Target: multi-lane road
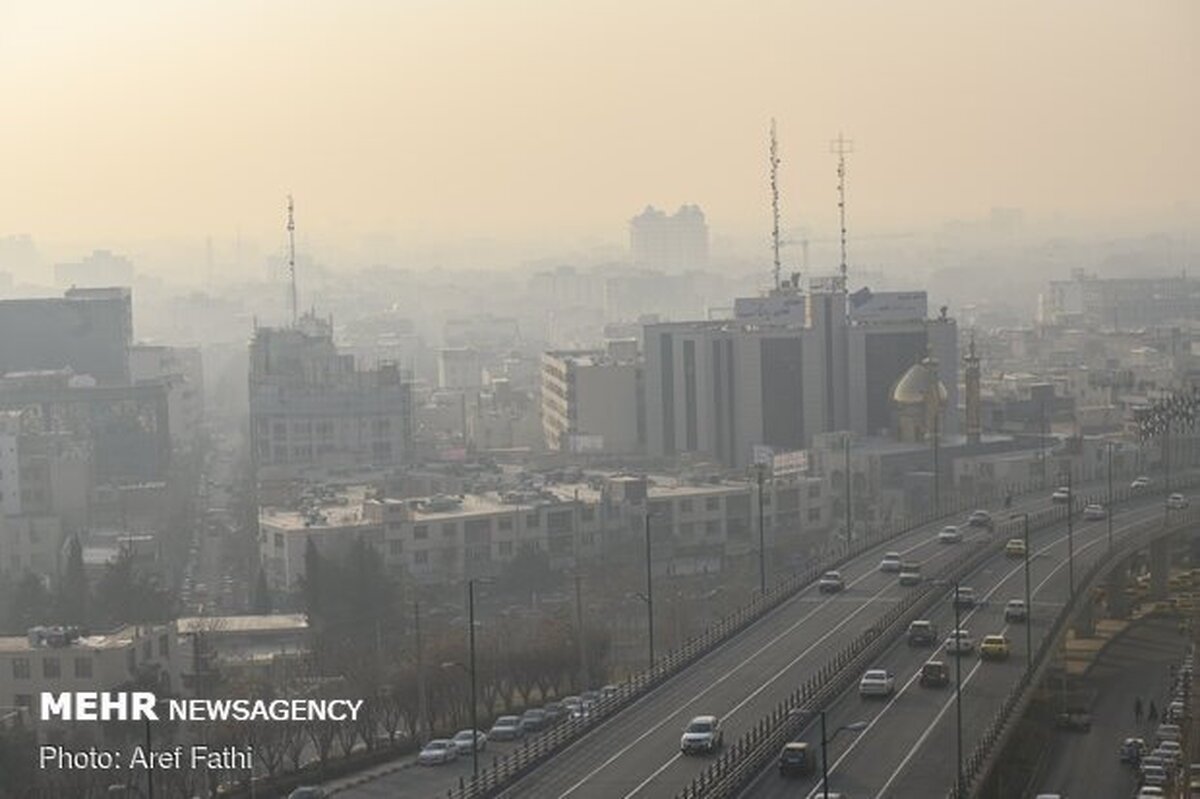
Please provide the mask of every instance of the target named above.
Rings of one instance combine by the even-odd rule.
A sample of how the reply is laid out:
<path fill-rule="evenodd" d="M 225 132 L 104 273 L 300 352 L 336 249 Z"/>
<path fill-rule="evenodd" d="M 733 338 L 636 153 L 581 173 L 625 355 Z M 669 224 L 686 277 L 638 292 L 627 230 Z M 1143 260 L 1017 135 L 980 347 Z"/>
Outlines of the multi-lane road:
<path fill-rule="evenodd" d="M 890 798 L 943 796 L 955 780 L 957 756 L 957 711 L 953 679 L 961 666 L 963 755 L 967 757 L 999 707 L 1020 678 L 1026 664 L 1025 623 L 1005 624 L 1003 611 L 1006 600 L 1024 597 L 1024 560 L 999 553 L 961 581 L 984 600 L 973 610 L 961 612 L 961 622 L 977 643 L 986 634 L 1004 633 L 1011 640 L 1012 654 L 1006 661 L 983 661 L 974 653 L 959 660 L 938 648 L 910 647 L 902 637 L 879 659 L 878 666 L 896 675 L 896 694 L 886 699 L 864 699 L 855 691 L 846 692 L 826 710 L 828 733 L 858 722 L 867 723 L 860 733 L 846 731 L 832 740 L 829 756 L 830 789 L 856 797 Z M 1035 651 L 1069 596 L 1068 540 L 1064 524 L 1031 535 L 1032 640 Z M 819 797 L 819 771 L 809 778 L 784 778 L 771 765 L 745 793 L 746 797 Z M 1080 576 L 1108 545 L 1106 522 L 1078 523 L 1074 533 L 1075 573 Z M 1159 498 L 1136 509 L 1128 509 L 1118 515 L 1113 533 L 1118 538 L 1147 521 L 1163 517 Z M 936 657 L 950 665 L 952 681 L 946 688 L 921 688 L 917 679 L 921 664 Z M 954 627 L 951 588 L 929 617 L 944 634 Z M 814 727 L 803 736 L 815 754 L 820 752 L 820 731 Z"/>
<path fill-rule="evenodd" d="M 899 551 L 905 560 L 921 562 L 923 574 L 930 575 L 989 533 L 964 527 L 965 539 L 961 544 L 943 544 L 937 540 L 938 523 L 902 535 L 842 567 L 848 589 L 836 595 L 820 594 L 815 586 L 807 588 L 742 633 L 575 743 L 505 792 L 508 797 L 672 797 L 707 767 L 708 759 L 679 754 L 680 732 L 693 715 L 714 714 L 722 718 L 726 742 L 733 742 L 913 589 L 899 586 L 895 574 L 878 572 L 878 560 L 885 549 Z M 946 752 L 939 736 L 947 716 L 942 695 L 923 694 L 933 731 L 916 747 L 911 721 L 902 718 L 918 693 L 907 687 L 902 703 L 872 705 L 881 721 L 863 735 L 852 756 L 870 761 L 879 740 L 901 751 L 887 777 L 908 755 L 903 773 L 937 740 Z M 338 794 L 350 797 L 383 796 L 422 799 L 443 794 L 471 774 L 469 759 L 446 767 L 401 771 Z M 1042 583 L 1034 607 L 1035 629 L 1039 603 L 1062 603 L 1062 596 L 1054 593 L 1060 581 L 1046 578 L 1065 555 L 1065 530 L 1057 527 L 1034 536 L 1036 580 Z M 977 593 L 1019 597 L 1018 582 L 998 583 L 1020 565 L 997 556 L 973 578 Z M 998 672 L 1018 674 L 1024 651 L 1018 647 L 1010 663 L 988 664 L 986 672 L 974 671 L 975 661 L 963 664 L 971 691 L 980 693 Z M 1000 630 L 1001 601 L 978 610 L 969 625 L 977 635 Z M 1087 557 L 1106 528 L 1105 524 L 1079 525 L 1076 537 L 1076 558 Z M 804 784 L 775 782 L 764 778 L 754 789 L 794 794 Z M 1036 511 L 1052 506 L 1047 496 L 1019 504 L 1013 511 Z M 913 667 L 901 658 L 893 665 L 885 658 L 884 664 L 907 681 Z M 855 714 L 856 695 L 841 700 L 831 712 Z M 930 782 L 943 792 L 950 778 L 941 773 Z M 904 732 L 882 736 L 889 724 L 897 724 Z M 979 728 L 993 710 L 983 711 L 981 697 Z M 845 761 L 835 771 L 853 771 L 853 762 Z M 1120 527 L 1129 523 L 1133 514 L 1120 513 Z M 1008 693 L 1000 681 L 996 701 Z M 1161 498 L 1150 501 L 1161 515 Z M 905 651 L 906 647 L 889 650 L 889 657 Z M 952 625 L 940 618 L 943 630 Z"/>

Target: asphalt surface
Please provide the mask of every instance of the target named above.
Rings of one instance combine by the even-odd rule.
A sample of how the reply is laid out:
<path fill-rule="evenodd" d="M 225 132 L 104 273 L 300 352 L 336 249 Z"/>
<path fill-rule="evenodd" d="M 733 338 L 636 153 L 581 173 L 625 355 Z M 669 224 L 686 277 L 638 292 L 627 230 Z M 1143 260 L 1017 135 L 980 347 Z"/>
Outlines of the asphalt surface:
<path fill-rule="evenodd" d="M 1060 792 L 1069 797 L 1124 798 L 1133 795 L 1137 786 L 1136 773 L 1132 766 L 1120 762 L 1117 751 L 1126 737 L 1142 737 L 1151 742 L 1157 724 L 1144 720 L 1136 724 L 1133 711 L 1135 700 L 1140 696 L 1146 708 L 1152 699 L 1158 708 L 1164 708 L 1168 700 L 1170 676 L 1169 666 L 1181 663 L 1188 640 L 1179 634 L 1177 618 L 1149 618 L 1121 634 L 1101 654 L 1087 676 L 1087 685 L 1098 694 L 1092 709 L 1092 730 L 1087 734 L 1056 732 L 1046 760 L 1049 765 L 1037 788 L 1045 792 Z"/>
<path fill-rule="evenodd" d="M 957 660 L 942 650 L 908 646 L 902 637 L 879 660 L 877 666 L 895 674 L 897 692 L 889 699 L 863 699 L 854 690 L 845 693 L 827 709 L 827 729 L 829 733 L 856 722 L 867 722 L 867 728 L 858 734 L 846 731 L 832 738 L 829 755 L 830 791 L 842 791 L 850 796 L 895 799 L 942 797 L 955 780 L 956 746 L 955 666 L 961 665 L 963 688 L 963 755 L 968 755 L 995 712 L 1020 677 L 1026 661 L 1025 623 L 1005 624 L 1002 613 L 1007 600 L 1024 596 L 1024 560 L 1007 557 L 1001 552 L 961 581 L 984 600 L 975 610 L 962 612 L 961 625 L 970 631 L 977 647 L 983 635 L 1003 633 L 1010 639 L 1012 655 L 1005 661 L 981 661 L 975 653 Z M 1032 639 L 1035 651 L 1068 595 L 1066 523 L 1031 534 Z M 819 776 L 783 778 L 771 765 L 744 795 L 752 797 L 819 797 Z M 1074 534 L 1075 570 L 1080 576 L 1107 545 L 1107 522 L 1076 523 Z M 1137 508 L 1119 511 L 1113 522 L 1116 537 L 1141 523 L 1162 516 L 1161 497 Z M 935 657 L 951 667 L 951 686 L 938 689 L 920 687 L 916 678 L 922 663 Z M 930 617 L 938 626 L 942 639 L 955 626 L 950 589 Z M 815 726 L 799 739 L 808 741 L 814 754 L 820 751 L 820 732 Z"/>

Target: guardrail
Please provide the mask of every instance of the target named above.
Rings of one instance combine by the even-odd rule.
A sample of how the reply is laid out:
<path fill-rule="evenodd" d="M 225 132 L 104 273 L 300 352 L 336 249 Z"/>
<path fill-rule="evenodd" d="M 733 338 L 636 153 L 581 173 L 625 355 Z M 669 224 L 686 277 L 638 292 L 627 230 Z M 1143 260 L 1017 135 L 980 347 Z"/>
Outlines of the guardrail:
<path fill-rule="evenodd" d="M 1195 507 L 1178 512 L 1169 525 L 1157 519 L 1142 524 L 1137 531 L 1122 537 L 1121 541 L 1099 556 L 1089 567 L 1077 584 L 1076 592 L 1063 607 L 1050 630 L 1044 635 L 1035 655 L 1036 665 L 1032 673 L 1026 670 L 997 710 L 984 733 L 963 763 L 963 794 L 973 797 L 986 780 L 1032 697 L 1032 689 L 1040 683 L 1051 661 L 1048 657 L 1082 602 L 1088 602 L 1095 584 L 1110 567 L 1131 552 L 1158 538 L 1176 533 L 1200 521 L 1200 513 Z M 959 798 L 958 786 L 953 784 L 946 794 L 947 799 Z M 1187 484 L 1196 484 L 1193 477 Z"/>
<path fill-rule="evenodd" d="M 563 722 L 535 738 L 526 739 L 520 747 L 504 756 L 494 756 L 491 763 L 475 777 L 461 779 L 457 788 L 448 788 L 444 795 L 450 799 L 479 799 L 503 795 L 511 785 L 646 694 L 747 629 L 770 612 L 813 584 L 822 574 L 912 531 L 936 522 L 960 516 L 969 510 L 998 501 L 1006 492 L 997 491 L 958 498 L 952 508 L 939 512 L 931 511 L 896 525 L 891 525 L 841 545 L 823 560 L 778 582 L 746 605 L 738 609 L 656 662 L 653 667 L 642 670 L 621 684 L 616 694 L 597 704 L 589 716 Z M 1047 491 L 1041 483 L 1032 481 L 1013 492 L 1014 498 Z M 1038 513 L 1065 516 L 1065 505 L 1031 514 L 1031 522 Z M 1097 494 L 1075 500 L 1079 507 L 1095 499 Z M 1122 494 L 1114 490 L 1114 502 Z"/>
<path fill-rule="evenodd" d="M 971 572 L 1003 547 L 1007 536 L 1023 532 L 1023 522 L 1007 520 L 996 527 L 998 535 L 990 542 L 948 564 L 939 571 L 940 577 L 924 584 L 921 592 L 909 596 L 839 654 L 815 676 L 781 702 L 678 794 L 676 799 L 705 799 L 737 796 L 779 752 L 783 745 L 801 732 L 829 702 L 851 686 L 864 668 L 888 647 L 910 622 L 930 609 L 944 592 L 944 588 L 935 589 L 936 583 L 952 575 Z M 1060 505 L 1029 514 L 1030 530 L 1040 530 L 1065 521 L 1068 506 Z M 1134 490 L 1113 491 L 1114 505 L 1142 495 Z M 1075 507 L 1083 507 L 1097 497 L 1082 495 L 1072 501 Z M 1193 477 L 1186 484 L 1195 484 L 1197 478 Z"/>

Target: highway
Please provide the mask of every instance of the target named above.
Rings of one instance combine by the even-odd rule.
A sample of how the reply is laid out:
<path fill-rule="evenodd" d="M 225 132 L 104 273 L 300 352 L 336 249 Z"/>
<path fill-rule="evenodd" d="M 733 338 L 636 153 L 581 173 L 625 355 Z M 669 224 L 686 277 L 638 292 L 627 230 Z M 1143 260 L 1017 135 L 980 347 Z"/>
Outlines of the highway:
<path fill-rule="evenodd" d="M 894 573 L 880 573 L 877 568 L 883 550 L 899 550 L 905 559 L 919 561 L 928 575 L 974 542 L 991 535 L 964 527 L 965 541 L 955 546 L 937 542 L 938 523 L 904 535 L 842 568 L 848 590 L 832 596 L 819 594 L 815 586 L 808 588 L 733 641 L 714 652 L 589 735 L 503 794 L 512 797 L 571 797 L 575 799 L 672 796 L 707 766 L 708 758 L 682 756 L 679 752 L 679 737 L 690 717 L 711 713 L 721 717 L 726 742 L 732 743 L 770 710 L 912 589 L 899 586 Z M 1035 510 L 1051 506 L 1044 496 L 1020 509 Z"/>
<path fill-rule="evenodd" d="M 842 732 L 829 747 L 830 789 L 856 797 L 942 797 L 954 781 L 956 756 L 955 659 L 939 649 L 911 648 L 902 636 L 879 660 L 878 665 L 896 676 L 896 692 L 889 700 L 860 698 L 856 690 L 845 693 L 826 710 L 828 732 L 856 722 L 868 723 L 861 733 Z M 999 553 L 961 581 L 985 601 L 973 610 L 962 612 L 962 624 L 977 642 L 986 634 L 1005 633 L 1012 643 L 1012 656 L 1006 661 L 982 662 L 975 654 L 962 658 L 963 704 L 963 752 L 966 756 L 1026 667 L 1025 624 L 1005 624 L 1002 613 L 1006 600 L 1024 597 L 1024 560 Z M 1035 649 L 1068 597 L 1068 577 L 1066 524 L 1031 534 L 1031 579 L 1033 602 L 1033 645 Z M 819 774 L 801 778 L 781 778 L 773 763 L 743 795 L 750 797 L 819 796 Z M 1107 522 L 1077 522 L 1074 533 L 1075 573 L 1080 576 L 1107 545 Z M 1131 509 L 1120 510 L 1114 520 L 1116 538 L 1145 521 L 1162 517 L 1161 496 Z M 935 657 L 950 665 L 952 685 L 939 689 L 919 687 L 917 675 L 922 663 Z M 930 616 L 943 635 L 955 625 L 949 586 L 944 600 Z M 814 754 L 820 752 L 820 733 L 815 724 L 800 739 L 808 741 Z"/>

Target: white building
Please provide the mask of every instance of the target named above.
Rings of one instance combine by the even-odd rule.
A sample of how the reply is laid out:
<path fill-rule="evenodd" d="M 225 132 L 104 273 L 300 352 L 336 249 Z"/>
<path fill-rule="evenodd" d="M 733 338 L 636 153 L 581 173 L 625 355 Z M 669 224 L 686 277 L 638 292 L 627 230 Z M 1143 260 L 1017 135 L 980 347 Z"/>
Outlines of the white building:
<path fill-rule="evenodd" d="M 365 488 L 355 487 L 319 503 L 308 503 L 301 507 L 284 508 L 264 507 L 259 512 L 259 542 L 261 562 L 269 585 L 275 590 L 288 591 L 296 590 L 305 573 L 305 552 L 310 539 L 321 554 L 328 557 L 341 551 L 359 539 L 379 548 L 382 542 L 382 529 L 364 513 Z"/>

